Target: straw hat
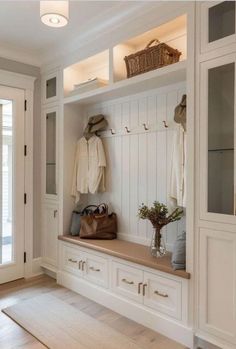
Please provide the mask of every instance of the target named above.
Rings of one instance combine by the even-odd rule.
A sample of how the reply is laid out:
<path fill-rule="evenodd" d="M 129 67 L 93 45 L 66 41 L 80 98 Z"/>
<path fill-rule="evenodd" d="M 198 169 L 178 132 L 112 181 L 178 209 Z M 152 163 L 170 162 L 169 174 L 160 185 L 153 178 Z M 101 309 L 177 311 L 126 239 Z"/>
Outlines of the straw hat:
<path fill-rule="evenodd" d="M 98 131 L 101 131 L 106 129 L 108 125 L 108 123 L 104 116 L 105 115 L 99 114 L 98 115 L 92 116 L 90 117 L 87 125 L 84 131 L 84 136 L 87 137 L 91 136 L 92 135 Z"/>

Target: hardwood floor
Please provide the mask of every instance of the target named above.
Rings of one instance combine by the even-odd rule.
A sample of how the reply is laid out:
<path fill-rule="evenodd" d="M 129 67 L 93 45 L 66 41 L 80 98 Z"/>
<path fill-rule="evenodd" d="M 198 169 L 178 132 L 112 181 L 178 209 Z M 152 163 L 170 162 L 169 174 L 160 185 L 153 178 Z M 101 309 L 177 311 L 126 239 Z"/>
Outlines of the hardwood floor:
<path fill-rule="evenodd" d="M 44 275 L 27 281 L 20 280 L 0 286 L 0 310 L 18 302 L 43 293 L 50 293 L 62 300 L 72 305 L 85 313 L 102 322 L 114 329 L 133 339 L 142 349 L 184 349 L 183 346 L 157 333 L 102 306 L 84 297 L 57 285 L 54 279 Z M 46 348 L 32 336 L 1 312 L 0 315 L 0 349 L 11 349 L 15 348 L 32 349 L 41 349 Z"/>

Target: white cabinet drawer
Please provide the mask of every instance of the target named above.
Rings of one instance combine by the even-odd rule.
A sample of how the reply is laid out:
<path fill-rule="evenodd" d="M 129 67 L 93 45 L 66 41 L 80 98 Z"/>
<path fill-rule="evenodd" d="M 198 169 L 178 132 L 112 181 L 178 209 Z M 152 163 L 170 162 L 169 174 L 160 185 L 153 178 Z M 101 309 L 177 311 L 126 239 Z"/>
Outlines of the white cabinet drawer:
<path fill-rule="evenodd" d="M 112 283 L 112 287 L 113 291 L 125 297 L 125 298 L 129 298 L 137 302 L 142 303 L 143 298 L 142 293 L 142 288 L 143 272 L 138 269 L 129 266 L 116 262 L 112 262 L 112 276 L 113 274 Z"/>
<path fill-rule="evenodd" d="M 85 261 L 84 268 L 84 278 L 100 286 L 102 286 L 106 288 L 108 287 L 108 259 L 85 252 L 83 260 Z"/>
<path fill-rule="evenodd" d="M 82 271 L 83 255 L 79 250 L 75 249 L 65 246 L 63 246 L 63 255 L 62 268 L 66 271 L 79 275 L 82 275 Z"/>
<path fill-rule="evenodd" d="M 181 312 L 182 306 L 182 288 L 181 282 L 159 276 L 148 272 L 144 272 L 144 285 L 145 289 L 144 296 L 144 304 L 149 307 L 157 310 L 163 313 L 173 317 L 180 320 L 182 316 Z"/>

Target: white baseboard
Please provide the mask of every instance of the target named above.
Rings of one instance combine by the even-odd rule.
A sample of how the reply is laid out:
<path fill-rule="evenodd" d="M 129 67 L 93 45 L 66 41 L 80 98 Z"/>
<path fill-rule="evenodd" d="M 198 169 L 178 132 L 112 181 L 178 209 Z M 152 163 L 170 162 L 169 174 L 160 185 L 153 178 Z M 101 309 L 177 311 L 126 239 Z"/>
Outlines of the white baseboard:
<path fill-rule="evenodd" d="M 31 276 L 34 277 L 32 276 L 37 276 L 43 274 L 43 271 L 41 267 L 42 258 L 40 257 L 36 258 L 35 257 L 32 261 L 32 272 Z"/>
<path fill-rule="evenodd" d="M 150 311 L 144 306 L 125 299 L 111 292 L 107 289 L 104 289 L 68 273 L 61 271 L 57 273 L 57 282 L 61 285 L 78 293 L 104 306 L 109 308 L 118 313 L 131 319 L 180 343 L 192 349 L 193 347 L 193 339 L 194 337 L 192 329 L 181 324 L 161 316 L 160 314 Z"/>
<path fill-rule="evenodd" d="M 200 331 L 196 331 L 195 336 L 195 347 L 193 348 L 200 349 L 235 349 L 235 344 L 227 342 L 226 341 L 222 339 L 204 332 Z"/>

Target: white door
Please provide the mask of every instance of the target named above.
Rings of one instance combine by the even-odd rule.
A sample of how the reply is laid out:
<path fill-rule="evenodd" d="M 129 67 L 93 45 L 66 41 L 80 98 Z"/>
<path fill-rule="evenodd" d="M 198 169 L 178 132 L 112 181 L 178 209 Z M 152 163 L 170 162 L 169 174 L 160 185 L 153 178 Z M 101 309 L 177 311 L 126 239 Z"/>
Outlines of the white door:
<path fill-rule="evenodd" d="M 24 90 L 0 86 L 0 284 L 20 278 L 24 276 Z"/>

